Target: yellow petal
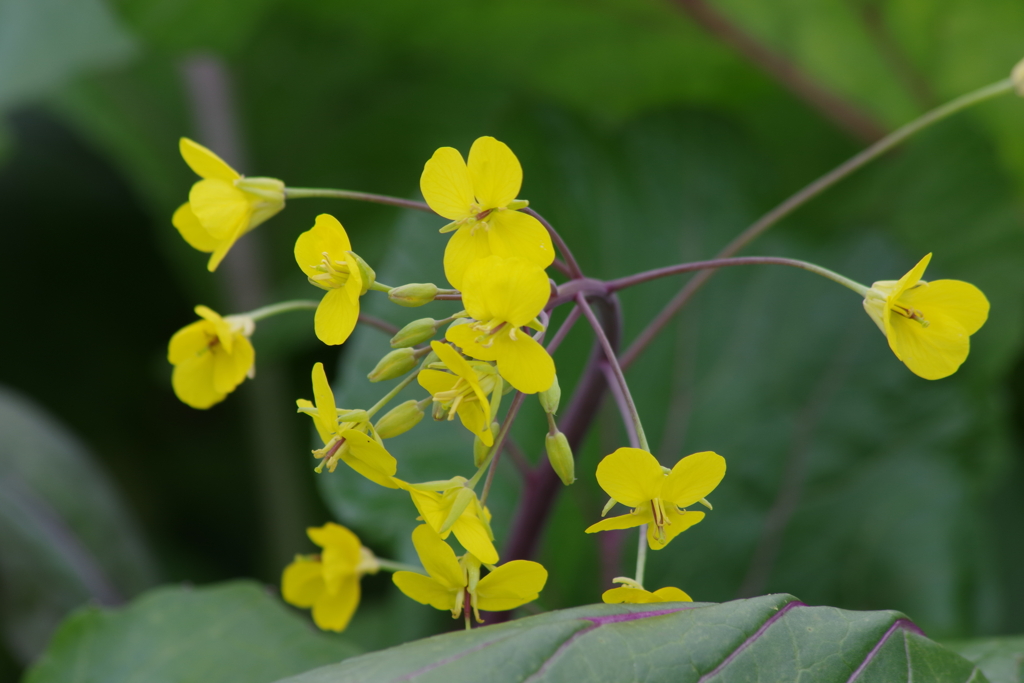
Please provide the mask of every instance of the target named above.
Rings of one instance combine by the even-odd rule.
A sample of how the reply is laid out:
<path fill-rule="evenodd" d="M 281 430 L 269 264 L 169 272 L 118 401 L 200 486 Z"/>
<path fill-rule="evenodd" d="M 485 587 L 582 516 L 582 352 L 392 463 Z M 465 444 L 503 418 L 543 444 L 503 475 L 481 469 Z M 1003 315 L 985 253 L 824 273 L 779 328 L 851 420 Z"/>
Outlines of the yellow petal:
<path fill-rule="evenodd" d="M 314 621 L 319 628 L 338 632 L 343 631 L 349 623 L 360 600 L 360 587 L 359 578 L 353 574 L 345 577 L 337 591 L 333 593 L 326 591 L 321 594 L 314 604 L 312 614 Z"/>
<path fill-rule="evenodd" d="M 208 260 L 207 266 L 208 272 L 214 272 L 238 239 L 246 232 L 248 225 L 244 222 L 240 222 L 232 233 L 222 241 L 220 241 Z"/>
<path fill-rule="evenodd" d="M 905 317 L 893 312 L 890 316 L 889 333 L 889 345 L 900 360 L 904 362 L 911 371 L 923 378 L 931 380 L 939 379 L 952 375 L 966 359 L 969 353 L 969 334 L 956 320 L 937 311 L 932 311 L 928 318 L 929 326 L 925 327 L 919 322 Z"/>
<path fill-rule="evenodd" d="M 412 541 L 423 566 L 429 575 L 445 588 L 451 590 L 457 590 L 465 587 L 467 583 L 466 577 L 451 547 L 441 539 L 435 530 L 427 524 L 416 526 L 412 534 Z"/>
<path fill-rule="evenodd" d="M 333 433 L 336 429 L 337 423 L 337 408 L 334 396 L 329 383 L 322 362 L 316 362 L 313 367 L 311 375 L 314 401 L 318 411 L 318 415 L 325 427 L 329 428 L 329 432 Z"/>
<path fill-rule="evenodd" d="M 230 353 L 225 349 L 216 347 L 212 350 L 215 361 L 214 370 L 214 387 L 218 392 L 229 393 L 245 380 L 254 363 L 255 354 L 253 346 L 244 335 L 238 334 L 233 343 L 233 349 Z"/>
<path fill-rule="evenodd" d="M 499 556 L 483 522 L 474 515 L 465 511 L 453 524 L 451 529 L 461 545 L 468 551 L 477 557 L 483 564 L 494 564 L 498 562 Z"/>
<path fill-rule="evenodd" d="M 179 150 L 184 160 L 195 173 L 203 178 L 219 179 L 230 182 L 241 177 L 241 176 L 218 156 L 207 148 L 185 137 L 179 139 Z"/>
<path fill-rule="evenodd" d="M 297 607 L 304 608 L 311 607 L 325 590 L 321 563 L 314 559 L 300 556 L 286 567 L 282 575 L 282 597 L 288 603 Z"/>
<path fill-rule="evenodd" d="M 190 204 L 186 202 L 179 207 L 172 216 L 172 223 L 188 244 L 198 251 L 208 253 L 213 252 L 218 246 L 220 241 L 211 236 L 207 230 L 203 227 L 192 211 Z"/>
<path fill-rule="evenodd" d="M 397 460 L 380 444 L 370 436 L 360 431 L 353 429 L 348 429 L 341 432 L 341 437 L 345 439 L 351 454 L 374 469 L 386 475 L 391 476 L 395 475 L 397 471 Z"/>
<path fill-rule="evenodd" d="M 226 398 L 226 393 L 217 391 L 214 385 L 214 357 L 212 353 L 207 352 L 175 366 L 172 375 L 172 387 L 179 400 L 194 408 L 201 409 L 206 409 Z"/>
<path fill-rule="evenodd" d="M 420 188 L 426 202 L 434 212 L 450 220 L 458 220 L 470 216 L 470 207 L 474 200 L 469 173 L 461 154 L 452 147 L 443 147 L 438 149 L 426 163 L 420 181 Z"/>
<path fill-rule="evenodd" d="M 417 573 L 406 571 L 400 571 L 393 574 L 393 582 L 406 596 L 422 604 L 426 604 L 440 610 L 453 610 L 458 589 L 451 589 L 442 584 L 434 578 Z"/>
<path fill-rule="evenodd" d="M 459 378 L 454 374 L 438 370 L 429 369 L 425 369 L 420 371 L 417 377 L 418 383 L 432 395 L 439 393 L 450 391 L 458 381 Z"/>
<path fill-rule="evenodd" d="M 351 250 L 351 243 L 344 228 L 338 220 L 329 214 L 320 214 L 316 218 L 314 226 L 300 235 L 295 242 L 294 255 L 298 266 L 308 277 L 316 275 L 320 272 L 316 269 L 323 259 L 323 254 L 327 253 L 332 260 L 345 261 L 347 252 Z"/>
<path fill-rule="evenodd" d="M 472 190 L 483 209 L 503 207 L 516 198 L 521 188 L 522 180 L 522 168 L 517 158 L 507 145 L 488 135 L 477 139 L 473 144 L 469 154 L 468 169 L 472 184 Z"/>
<path fill-rule="evenodd" d="M 653 592 L 653 596 L 657 602 L 692 602 L 692 598 L 686 593 L 680 589 L 675 587 L 665 587 Z"/>
<path fill-rule="evenodd" d="M 479 260 L 472 264 L 466 273 L 463 289 L 463 303 L 468 313 L 476 319 L 485 321 L 495 319 L 507 322 L 516 327 L 527 325 L 543 310 L 550 298 L 551 288 L 547 274 L 540 266 L 518 257 L 504 258 L 492 255 Z"/>
<path fill-rule="evenodd" d="M 938 311 L 959 323 L 968 335 L 972 335 L 980 329 L 987 319 L 990 307 L 987 298 L 976 286 L 966 282 L 955 280 L 938 280 L 907 290 L 900 299 L 900 303 L 922 311 L 925 319 L 930 320 L 929 316 L 934 311 Z"/>
<path fill-rule="evenodd" d="M 477 608 L 487 611 L 501 611 L 513 609 L 536 599 L 546 583 L 548 576 L 546 569 L 540 563 L 524 560 L 514 560 L 497 568 L 478 582 L 476 593 L 478 599 Z"/>
<path fill-rule="evenodd" d="M 694 504 L 711 493 L 718 485 L 726 474 L 726 463 L 723 457 L 713 452 L 708 451 L 693 454 L 682 458 L 672 469 L 670 473 L 664 481 L 661 496 L 664 501 L 673 503 L 679 507 L 684 508 Z"/>
<path fill-rule="evenodd" d="M 671 506 L 666 506 L 666 525 L 664 526 L 665 538 L 664 543 L 657 538 L 657 528 L 652 524 L 648 527 L 647 534 L 649 547 L 656 550 L 663 548 L 676 536 L 699 522 L 705 517 L 705 513 L 698 511 L 688 511 L 680 512 Z"/>
<path fill-rule="evenodd" d="M 484 419 L 489 427 L 491 418 L 489 408 L 488 398 L 482 389 L 476 372 L 464 358 L 449 345 L 436 341 L 431 341 L 431 348 L 438 356 L 441 361 L 454 373 L 465 380 L 472 389 L 485 414 Z"/>
<path fill-rule="evenodd" d="M 493 446 L 493 436 L 490 430 L 491 423 L 478 402 L 468 402 L 464 401 L 458 405 L 457 413 L 461 422 L 466 429 L 481 439 L 486 446 Z"/>
<path fill-rule="evenodd" d="M 652 602 L 656 602 L 654 594 L 646 590 L 622 586 L 605 591 L 602 595 L 602 602 L 609 604 L 618 604 L 622 603 L 637 604 L 643 604 Z"/>
<path fill-rule="evenodd" d="M 516 389 L 526 394 L 532 394 L 545 391 L 552 386 L 556 373 L 553 359 L 543 347 L 522 329 L 517 332 L 517 339 L 513 340 L 503 330 L 494 336 L 493 346 L 500 375 Z"/>
<path fill-rule="evenodd" d="M 585 530 L 586 533 L 594 533 L 602 531 L 633 528 L 652 522 L 653 518 L 650 510 L 649 505 L 637 513 L 633 513 L 612 517 L 606 518 L 592 525 Z"/>
<path fill-rule="evenodd" d="M 417 489 L 409 489 L 410 496 L 423 521 L 432 528 L 435 532 L 441 528 L 447 518 L 450 507 L 439 494 Z M 441 537 L 446 538 L 448 533 Z"/>
<path fill-rule="evenodd" d="M 330 290 L 326 292 L 316 310 L 314 321 L 314 329 L 317 337 L 324 343 L 330 345 L 338 345 L 344 343 L 352 333 L 358 321 L 359 311 L 358 297 L 354 303 L 348 290 L 344 288 Z"/>
<path fill-rule="evenodd" d="M 340 548 L 345 550 L 350 554 L 358 557 L 361 545 L 357 536 L 350 530 L 342 525 L 332 522 L 328 522 L 320 527 L 307 527 L 307 535 L 314 543 L 324 549 L 331 548 Z"/>
<path fill-rule="evenodd" d="M 487 232 L 491 251 L 496 255 L 503 257 L 519 257 L 545 269 L 554 261 L 555 253 L 550 234 L 538 220 L 531 215 L 517 211 L 500 210 L 487 217 L 491 229 Z"/>
<path fill-rule="evenodd" d="M 599 484 L 611 498 L 628 507 L 637 508 L 658 496 L 665 476 L 660 465 L 653 455 L 643 450 L 636 448 L 623 447 L 602 459 L 597 468 L 596 475 Z"/>
<path fill-rule="evenodd" d="M 361 459 L 357 457 L 353 457 L 350 450 L 347 445 L 343 445 L 338 452 L 339 459 L 355 471 L 369 480 L 386 488 L 395 489 L 404 488 L 404 482 L 401 481 Z"/>
<path fill-rule="evenodd" d="M 245 193 L 235 187 L 231 183 L 216 179 L 200 180 L 192 186 L 189 196 L 189 202 L 193 213 L 201 225 L 214 239 L 222 240 L 237 232 L 240 226 L 247 227 L 251 212 L 251 205 Z"/>
<path fill-rule="evenodd" d="M 905 291 L 912 287 L 916 286 L 923 276 L 925 271 L 931 260 L 932 254 L 930 253 L 923 258 L 894 285 L 889 296 L 889 301 L 894 302 L 899 300 Z"/>
<path fill-rule="evenodd" d="M 370 283 L 364 283 L 362 273 L 352 251 L 346 253 L 344 261 L 349 267 L 349 276 L 345 282 L 344 289 L 351 303 L 358 308 L 359 302 L 359 297 L 367 291 Z"/>
<path fill-rule="evenodd" d="M 487 347 L 483 346 L 476 341 L 480 334 L 468 324 L 454 326 L 449 328 L 446 333 L 446 339 L 455 344 L 467 355 L 476 359 L 487 361 L 492 361 L 497 359 L 497 352 L 493 346 Z"/>
<path fill-rule="evenodd" d="M 193 359 L 200 354 L 208 352 L 209 344 L 215 337 L 216 333 L 213 325 L 205 320 L 200 320 L 190 324 L 176 332 L 171 338 L 168 348 L 168 359 L 170 363 L 176 365 Z"/>
<path fill-rule="evenodd" d="M 490 241 L 484 229 L 467 225 L 459 228 L 451 237 L 446 247 L 443 260 L 446 278 L 453 287 L 461 290 L 463 286 L 463 278 L 466 271 L 474 262 L 491 254 Z"/>

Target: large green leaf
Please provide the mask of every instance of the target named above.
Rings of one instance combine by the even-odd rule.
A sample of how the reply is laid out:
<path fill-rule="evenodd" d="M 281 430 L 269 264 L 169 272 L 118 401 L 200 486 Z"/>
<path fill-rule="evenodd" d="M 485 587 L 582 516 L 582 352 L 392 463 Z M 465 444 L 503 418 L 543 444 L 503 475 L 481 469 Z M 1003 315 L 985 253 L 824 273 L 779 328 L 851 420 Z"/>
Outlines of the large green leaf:
<path fill-rule="evenodd" d="M 977 665 L 991 683 L 1021 683 L 1024 679 L 1024 635 L 1014 637 L 986 638 L 958 642 L 944 643 L 949 648 Z"/>
<path fill-rule="evenodd" d="M 5 640 L 23 661 L 28 661 L 42 650 L 57 624 L 73 609 L 90 600 L 105 604 L 116 604 L 154 583 L 153 564 L 140 538 L 134 519 L 86 448 L 56 420 L 26 398 L 0 386 L 0 575 L 3 587 L 0 615 Z"/>
<path fill-rule="evenodd" d="M 341 638 L 315 631 L 310 624 L 286 608 L 263 587 L 251 582 L 236 582 L 206 587 L 164 587 L 147 593 L 122 610 L 108 610 L 91 607 L 81 610 L 63 624 L 43 657 L 31 668 L 25 683 L 123 683 L 142 680 L 153 683 L 182 683 L 196 681 L 252 683 L 268 682 L 353 656 L 354 648 Z"/>
<path fill-rule="evenodd" d="M 591 683 L 630 681 L 660 683 L 815 680 L 889 683 L 898 679 L 935 683 L 976 683 L 986 680 L 971 663 L 920 634 L 911 622 L 897 612 L 851 612 L 828 607 L 809 607 L 784 594 L 718 604 L 603 605 L 578 608 L 522 619 L 511 623 L 439 636 L 363 656 L 287 679 L 291 683 L 338 683 L 374 681 L 456 682 L 481 680 L 481 671 L 492 682 L 587 681 Z"/>

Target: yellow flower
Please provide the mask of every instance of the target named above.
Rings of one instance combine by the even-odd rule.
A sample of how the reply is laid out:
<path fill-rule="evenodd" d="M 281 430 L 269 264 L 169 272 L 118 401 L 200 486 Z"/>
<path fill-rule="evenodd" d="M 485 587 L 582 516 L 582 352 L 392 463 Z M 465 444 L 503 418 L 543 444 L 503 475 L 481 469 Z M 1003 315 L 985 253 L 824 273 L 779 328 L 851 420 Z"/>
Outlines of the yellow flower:
<path fill-rule="evenodd" d="M 489 256 L 475 262 L 467 271 L 463 282 L 462 295 L 466 311 L 476 321 L 448 328 L 446 338 L 460 347 L 467 356 L 486 361 L 496 361 L 499 372 L 516 390 L 529 394 L 547 390 L 556 378 L 554 361 L 544 348 L 521 328 L 526 325 L 542 329 L 536 317 L 544 308 L 550 297 L 550 284 L 544 271 L 538 266 L 523 259 Z"/>
<path fill-rule="evenodd" d="M 431 346 L 449 372 L 428 368 L 420 371 L 418 381 L 422 387 L 432 394 L 434 403 L 439 406 L 441 413 L 451 420 L 458 414 L 463 425 L 489 447 L 493 445 L 493 436 L 490 429 L 492 418 L 498 410 L 503 387 L 503 382 L 492 365 L 482 362 L 469 362 L 449 345 L 434 341 Z"/>
<path fill-rule="evenodd" d="M 203 179 L 194 184 L 189 194 L 189 201 L 178 208 L 172 218 L 172 223 L 191 246 L 201 252 L 212 253 L 208 263 L 208 271 L 214 271 L 232 246 L 242 235 L 258 226 L 284 208 L 284 183 L 274 178 L 259 177 L 247 178 L 239 174 L 209 149 L 186 138 L 181 138 L 179 142 L 180 153 L 192 170 Z"/>
<path fill-rule="evenodd" d="M 970 347 L 969 337 L 980 329 L 987 319 L 990 303 L 976 286 L 957 280 L 940 280 L 929 282 L 920 279 L 932 257 L 929 253 L 910 271 L 897 281 L 874 282 L 864 298 L 864 309 L 887 338 L 891 351 L 913 372 L 924 379 L 939 379 L 952 375 L 967 358 Z"/>
<path fill-rule="evenodd" d="M 649 546 L 653 549 L 663 548 L 678 534 L 702 520 L 705 514 L 684 509 L 698 502 L 708 505 L 703 499 L 714 490 L 725 475 L 726 465 L 724 458 L 714 452 L 701 452 L 682 458 L 668 473 L 649 452 L 635 448 L 621 448 L 601 460 L 596 471 L 598 482 L 613 501 L 635 509 L 628 514 L 602 520 L 586 529 L 587 534 L 606 530 L 630 528 L 648 524 L 647 537 Z"/>
<path fill-rule="evenodd" d="M 392 580 L 404 594 L 416 601 L 441 610 L 450 610 L 454 618 L 458 617 L 464 608 L 471 607 L 480 623 L 479 610 L 492 611 L 510 610 L 537 599 L 547 580 L 547 571 L 539 563 L 523 560 L 516 560 L 497 567 L 489 567 L 490 573 L 480 579 L 480 570 L 482 561 L 469 552 L 460 559 L 433 529 L 422 524 L 413 531 L 412 540 L 427 574 L 405 571 L 395 572 Z"/>
<path fill-rule="evenodd" d="M 362 546 L 357 536 L 348 529 L 338 524 L 330 522 L 321 527 L 309 527 L 307 533 L 312 541 L 324 550 L 319 556 L 296 556 L 295 560 L 285 568 L 282 577 L 282 596 L 286 602 L 300 608 L 311 608 L 314 621 L 320 629 L 340 632 L 346 628 L 360 600 L 360 578 L 365 574 L 376 574 L 380 567 L 372 552 Z"/>
<path fill-rule="evenodd" d="M 490 513 L 479 501 L 474 490 L 465 486 L 467 480 L 463 477 L 455 477 L 451 480 L 407 485 L 412 500 L 424 522 L 445 539 L 453 532 L 461 545 L 486 564 L 494 564 L 500 559 L 493 543 L 493 534 L 490 528 Z"/>
<path fill-rule="evenodd" d="M 613 580 L 613 583 L 619 583 L 624 585 L 605 591 L 602 595 L 603 603 L 612 604 L 626 603 L 635 604 L 640 604 L 664 602 L 692 602 L 692 598 L 682 590 L 674 587 L 665 587 L 653 592 L 643 589 L 641 585 L 632 579 L 625 577 L 620 577 Z"/>
<path fill-rule="evenodd" d="M 255 352 L 249 338 L 255 328 L 252 319 L 241 316 L 222 317 L 205 306 L 196 306 L 195 311 L 202 319 L 183 328 L 174 334 L 169 342 L 168 359 L 173 366 L 172 386 L 179 399 L 193 408 L 206 409 L 223 400 L 246 378 L 254 375 Z"/>
<path fill-rule="evenodd" d="M 524 200 L 515 201 L 522 184 L 522 169 L 518 160 L 507 145 L 489 136 L 476 139 L 470 150 L 468 166 L 459 152 L 452 147 L 442 147 L 426 162 L 420 183 L 422 194 L 429 205 L 437 214 L 454 221 L 441 232 L 456 231 L 447 245 L 444 257 L 445 274 L 454 288 L 461 289 L 464 273 L 475 260 L 494 254 L 505 257 L 518 256 L 544 269 L 553 262 L 554 252 L 550 235 L 534 216 L 515 210 L 527 206 Z"/>
<path fill-rule="evenodd" d="M 327 291 L 316 310 L 314 323 L 317 337 L 326 344 L 333 345 L 341 344 L 349 337 L 357 322 L 360 309 L 359 299 L 372 284 L 372 270 L 365 277 L 358 258 L 353 252 L 346 232 L 340 222 L 329 214 L 321 214 L 316 219 L 314 227 L 300 235 L 295 244 L 294 251 L 296 262 L 309 279 L 310 283 Z"/>
<path fill-rule="evenodd" d="M 366 412 L 361 410 L 338 410 L 322 364 L 318 362 L 313 366 L 312 379 L 315 404 L 305 399 L 297 400 L 298 411 L 311 416 L 317 431 L 324 444 L 324 448 L 313 451 L 314 456 L 324 461 L 316 468 L 319 473 L 326 465 L 332 473 L 340 460 L 368 479 L 388 488 L 404 488 L 404 483 L 394 477 L 397 470 L 397 461 L 377 440 L 366 433 L 374 431 Z"/>

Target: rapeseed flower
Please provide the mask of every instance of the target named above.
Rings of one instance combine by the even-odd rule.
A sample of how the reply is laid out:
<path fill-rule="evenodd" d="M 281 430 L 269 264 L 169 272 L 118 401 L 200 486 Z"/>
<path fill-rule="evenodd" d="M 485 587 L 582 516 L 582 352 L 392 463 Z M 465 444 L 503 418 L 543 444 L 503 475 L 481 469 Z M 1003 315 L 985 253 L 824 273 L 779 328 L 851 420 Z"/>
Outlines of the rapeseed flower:
<path fill-rule="evenodd" d="M 285 204 L 284 183 L 278 179 L 263 177 L 246 178 L 233 169 L 209 149 L 185 137 L 179 140 L 179 152 L 191 169 L 203 179 L 192 185 L 188 201 L 177 209 L 172 218 L 172 223 L 191 246 L 201 252 L 212 253 L 207 266 L 209 271 L 214 271 L 235 242 L 244 234 L 253 229 L 283 209 Z"/>
<path fill-rule="evenodd" d="M 338 220 L 329 214 L 322 214 L 317 217 L 313 228 L 299 235 L 294 248 L 296 262 L 308 278 L 310 283 L 326 291 L 315 313 L 314 326 L 317 337 L 326 344 L 337 345 L 346 341 L 354 328 L 358 319 L 360 308 L 359 298 L 369 290 L 375 275 L 351 249 L 351 245 L 345 230 Z"/>
<path fill-rule="evenodd" d="M 956 280 L 940 280 L 928 282 L 921 279 L 931 258 L 929 253 L 898 281 L 877 281 L 868 290 L 863 303 L 866 311 L 886 337 L 892 351 L 912 372 L 925 379 L 939 379 L 952 375 L 967 358 L 970 348 L 970 338 L 987 320 L 989 303 L 984 294 L 974 285 Z"/>
<path fill-rule="evenodd" d="M 553 262 L 554 252 L 550 235 L 535 217 L 517 210 L 528 205 L 524 200 L 515 200 L 522 186 L 522 167 L 507 145 L 491 137 L 480 137 L 472 144 L 467 165 L 458 151 L 450 147 L 442 147 L 426 162 L 420 183 L 422 194 L 433 211 L 453 222 L 440 231 L 455 231 L 446 248 L 444 259 L 445 274 L 452 286 L 461 290 L 464 273 L 474 261 L 492 254 L 505 257 L 518 256 L 544 269 Z"/>
<path fill-rule="evenodd" d="M 246 378 L 254 375 L 255 351 L 249 339 L 255 326 L 251 319 L 243 316 L 221 316 L 205 306 L 197 306 L 194 311 L 201 319 L 181 329 L 172 336 L 168 349 L 168 360 L 174 367 L 172 375 L 172 387 L 180 400 L 193 408 L 206 409 L 223 400 Z"/>
<path fill-rule="evenodd" d="M 480 502 L 474 490 L 464 485 L 468 481 L 463 477 L 455 477 L 450 480 L 406 485 L 413 502 L 420 514 L 421 519 L 445 540 L 452 532 L 464 548 L 486 564 L 495 564 L 499 558 L 493 542 L 493 534 L 490 527 L 490 513 Z"/>
<path fill-rule="evenodd" d="M 624 584 L 606 591 L 602 595 L 602 602 L 609 604 L 617 604 L 621 603 L 638 604 L 665 602 L 692 602 L 692 598 L 679 588 L 671 587 L 665 587 L 652 592 L 646 590 L 634 580 L 626 577 L 613 579 L 613 583 Z"/>
<path fill-rule="evenodd" d="M 633 508 L 631 513 L 602 520 L 586 529 L 586 533 L 630 528 L 648 524 L 647 537 L 649 546 L 653 549 L 664 548 L 676 535 L 704 519 L 704 512 L 685 510 L 689 506 L 701 501 L 710 508 L 705 499 L 717 486 L 725 475 L 726 465 L 724 458 L 713 452 L 701 452 L 684 457 L 668 472 L 649 452 L 640 449 L 624 447 L 605 457 L 598 465 L 596 475 L 599 484 L 614 502 Z"/>
<path fill-rule="evenodd" d="M 446 338 L 460 347 L 466 355 L 483 361 L 496 361 L 500 375 L 519 391 L 529 394 L 547 390 L 555 381 L 555 364 L 547 351 L 521 327 L 526 326 L 543 329 L 537 318 L 550 298 L 550 283 L 544 271 L 538 266 L 519 257 L 505 258 L 493 255 L 476 261 L 466 272 L 462 287 L 463 303 L 469 316 L 475 320 L 448 328 Z"/>
<path fill-rule="evenodd" d="M 363 575 L 378 573 L 379 564 L 371 551 L 362 546 L 357 536 L 344 526 L 330 522 L 321 527 L 309 527 L 307 533 L 311 540 L 323 549 L 319 555 L 299 555 L 285 569 L 282 576 L 282 597 L 288 603 L 301 608 L 311 608 L 314 621 L 320 629 L 340 632 L 346 628 L 360 601 L 360 580 Z"/>
<path fill-rule="evenodd" d="M 413 531 L 412 540 L 427 574 L 400 570 L 393 575 L 393 581 L 404 594 L 422 604 L 427 604 L 439 610 L 450 610 L 454 618 L 458 618 L 464 609 L 471 609 L 480 623 L 479 610 L 492 611 L 510 610 L 537 599 L 547 580 L 547 571 L 539 563 L 523 560 L 516 560 L 497 567 L 489 567 L 490 572 L 480 579 L 480 565 L 489 565 L 470 553 L 458 558 L 450 546 L 428 525 L 420 525 Z"/>
<path fill-rule="evenodd" d="M 457 414 L 464 426 L 488 447 L 493 446 L 493 437 L 490 427 L 492 419 L 499 407 L 503 383 L 494 366 L 480 361 L 469 362 L 449 345 L 434 341 L 431 345 L 447 372 L 437 369 L 435 365 L 420 371 L 417 378 L 420 385 L 432 394 L 434 403 L 440 408 L 440 414 L 451 421 Z"/>

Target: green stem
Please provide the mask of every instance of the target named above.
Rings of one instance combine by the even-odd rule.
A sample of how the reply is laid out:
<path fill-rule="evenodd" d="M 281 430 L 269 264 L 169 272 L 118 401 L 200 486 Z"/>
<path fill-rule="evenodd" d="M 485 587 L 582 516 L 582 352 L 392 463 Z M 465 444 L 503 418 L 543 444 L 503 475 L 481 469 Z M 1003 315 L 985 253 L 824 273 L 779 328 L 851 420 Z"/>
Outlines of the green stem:
<path fill-rule="evenodd" d="M 285 195 L 287 199 L 309 198 L 333 198 L 354 200 L 413 209 L 433 213 L 426 203 L 370 193 L 354 191 L 320 188 L 285 188 Z"/>
<path fill-rule="evenodd" d="M 262 320 L 282 313 L 299 310 L 312 310 L 318 307 L 320 301 L 312 300 L 292 300 L 270 305 L 264 306 L 249 312 L 242 315 L 256 321 Z"/>
<path fill-rule="evenodd" d="M 367 415 L 372 418 L 374 415 L 396 396 L 414 380 L 416 379 L 419 373 L 419 368 L 404 379 L 383 397 L 372 407 L 367 411 Z"/>
<path fill-rule="evenodd" d="M 512 425 L 527 394 L 517 391 L 511 402 L 509 409 L 487 458 L 488 462 L 484 463 L 484 467 L 487 467 L 488 475 L 480 499 L 481 507 L 486 503 L 500 456 L 503 449 L 504 442 L 508 435 Z M 473 478 L 478 479 L 479 473 Z"/>
<path fill-rule="evenodd" d="M 639 541 L 638 545 L 636 569 L 635 579 L 642 589 L 645 571 L 648 547 L 647 540 L 647 534 L 648 524 L 643 524 L 639 529 Z"/>
<path fill-rule="evenodd" d="M 376 561 L 380 568 L 386 571 L 392 572 L 403 571 L 407 571 L 419 573 L 424 573 L 423 568 L 399 562 L 384 559 L 377 557 Z"/>

